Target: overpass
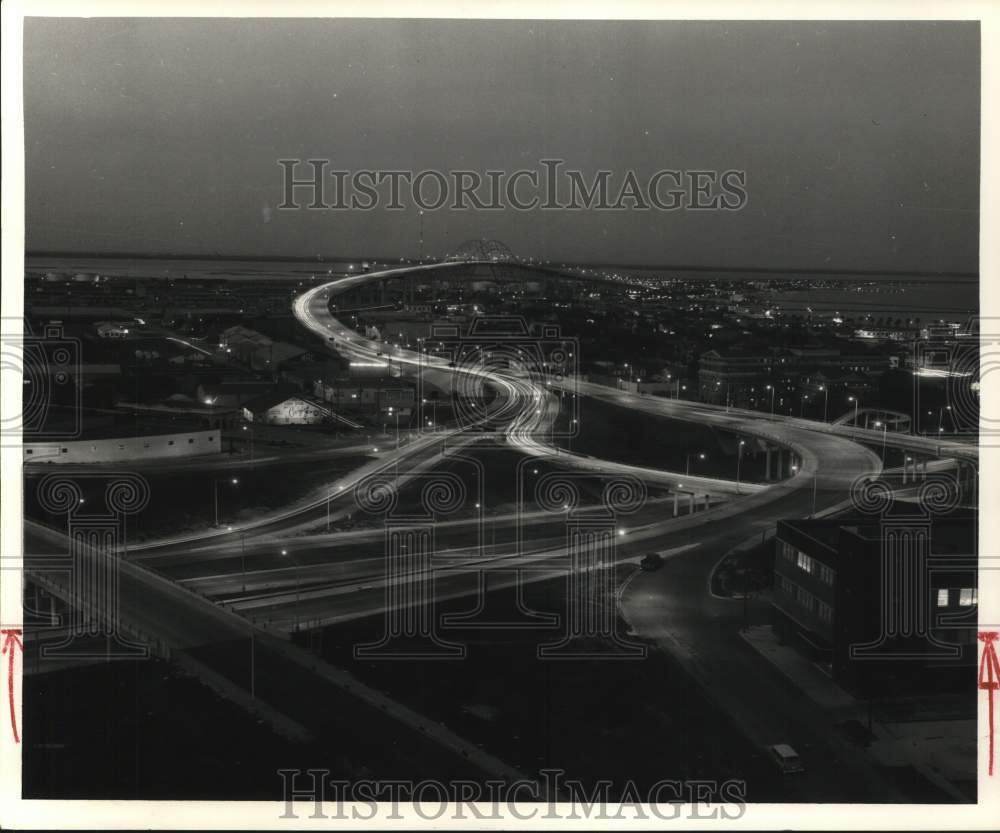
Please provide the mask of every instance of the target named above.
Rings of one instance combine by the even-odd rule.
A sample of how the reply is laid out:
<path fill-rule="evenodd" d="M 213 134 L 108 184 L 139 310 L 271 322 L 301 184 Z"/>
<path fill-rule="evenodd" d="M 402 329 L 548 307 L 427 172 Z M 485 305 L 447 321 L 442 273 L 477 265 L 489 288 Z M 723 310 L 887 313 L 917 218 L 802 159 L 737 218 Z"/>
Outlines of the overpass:
<path fill-rule="evenodd" d="M 317 726 L 313 695 L 342 699 L 360 692 L 375 716 L 387 713 L 416 737 L 432 731 L 436 747 L 504 777 L 516 777 L 512 769 L 408 711 L 280 638 L 304 623 L 314 627 L 384 614 L 393 584 L 426 582 L 435 565 L 418 569 L 403 577 L 386 575 L 384 541 L 377 535 L 348 536 L 343 553 L 330 557 L 331 538 L 298 540 L 288 535 L 332 508 L 335 516 L 354 504 L 353 488 L 364 478 L 398 468 L 401 481 L 441 465 L 443 448 L 475 442 L 481 436 L 468 426 L 427 435 L 383 454 L 341 480 L 334 493 L 304 510 L 296 508 L 239 529 L 130 547 L 129 560 L 154 565 L 184 556 L 238 565 L 247 532 L 252 534 L 251 549 L 273 550 L 276 540 L 301 556 L 302 562 L 274 571 L 251 571 L 249 594 L 232 570 L 219 571 L 210 582 L 189 582 L 213 596 L 228 596 L 222 606 L 135 563 L 123 562 L 124 617 L 175 652 L 205 649 L 252 652 L 269 684 L 271 707 L 308 729 Z M 634 563 L 651 550 L 663 551 L 670 560 L 699 566 L 692 572 L 690 625 L 715 631 L 708 612 L 699 612 L 701 569 L 729 548 L 768 529 L 780 518 L 817 514 L 844 505 L 861 477 L 880 471 L 879 456 L 854 440 L 881 441 L 882 432 L 784 417 L 771 419 L 761 413 L 621 392 L 577 380 L 566 380 L 562 387 L 647 413 L 711 425 L 794 453 L 801 462 L 791 477 L 765 487 L 746 488 L 734 499 L 676 518 L 665 512 L 628 526 L 614 542 L 614 559 Z M 395 357 L 412 370 L 472 376 L 495 387 L 499 394 L 489 416 L 501 422 L 507 445 L 522 453 L 601 474 L 624 473 L 725 492 L 728 484 L 573 455 L 544 442 L 560 405 L 555 391 L 493 369 L 449 367 L 447 361 L 400 350 Z M 490 573 L 494 588 L 566 575 L 570 554 L 565 534 L 539 523 L 537 535 L 527 543 L 504 541 L 477 553 L 468 525 L 455 524 L 454 538 L 442 540 L 456 564 L 467 569 L 434 576 L 434 599 L 462 598 L 480 591 L 469 575 Z M 331 296 L 355 284 L 383 279 L 384 272 L 348 277 L 307 291 L 294 301 L 295 317 L 322 339 L 337 338 L 338 348 L 361 360 L 375 357 L 380 347 L 343 326 L 328 310 Z M 65 551 L 65 539 L 34 527 L 30 534 L 33 549 Z M 419 274 L 441 268 L 438 264 L 387 271 Z"/>
<path fill-rule="evenodd" d="M 841 428 L 786 418 L 767 419 L 758 412 L 737 410 L 700 403 L 640 396 L 569 379 L 561 386 L 645 412 L 712 425 L 795 454 L 800 461 L 789 479 L 766 487 L 744 485 L 738 499 L 681 517 L 669 517 L 630 528 L 617 547 L 624 558 L 636 558 L 650 549 L 680 541 L 687 546 L 695 529 L 706 545 L 738 533 L 745 537 L 783 517 L 812 514 L 845 503 L 860 476 L 880 471 L 878 456 L 839 433 Z M 492 418 L 503 422 L 506 444 L 524 454 L 552 459 L 562 466 L 604 474 L 629 474 L 677 488 L 692 485 L 736 495 L 736 484 L 619 464 L 565 451 L 544 441 L 559 407 L 550 387 L 494 369 L 487 370 L 474 366 L 451 367 L 445 358 L 397 348 L 391 357 L 412 372 L 434 371 L 476 377 L 498 389 L 501 403 Z M 308 593 L 286 592 L 250 600 L 247 606 L 279 627 L 293 628 L 298 621 L 325 624 L 383 612 L 386 580 L 379 552 L 358 560 L 333 583 L 312 588 Z M 359 362 L 376 359 L 384 347 L 352 331 L 330 313 L 330 301 L 338 294 L 364 284 L 411 273 L 430 273 L 443 267 L 440 263 L 345 277 L 314 288 L 296 298 L 292 310 L 301 323 L 324 340 L 336 339 L 338 351 Z M 465 567 L 502 572 L 530 562 L 537 581 L 560 572 L 567 553 L 564 541 L 541 538 L 528 554 L 511 545 L 465 560 Z M 474 592 L 460 582 L 446 577 L 436 584 L 437 598 L 450 598 Z M 429 435 L 440 442 L 477 440 L 471 425 Z M 218 548 L 233 547 L 233 542 L 219 541 Z M 402 449 L 397 461 L 404 462 L 409 455 Z M 551 573 L 537 568 L 551 565 Z M 308 565 L 298 572 L 308 575 Z"/>
<path fill-rule="evenodd" d="M 370 754 L 388 767 L 419 764 L 440 777 L 458 777 L 472 766 L 489 776 L 514 782 L 527 776 L 436 722 L 429 719 L 288 640 L 282 631 L 263 627 L 155 573 L 81 540 L 71 542 L 63 532 L 26 520 L 24 539 L 26 573 L 49 591 L 92 616 L 108 617 L 109 610 L 90 610 L 91 600 L 80 598 L 80 585 L 43 566 L 55 554 L 57 563 L 71 550 L 79 560 L 79 570 L 104 574 L 113 560 L 118 603 L 113 632 L 140 638 L 160 656 L 170 657 L 210 686 L 269 722 L 279 733 L 299 738 L 348 737 L 364 735 L 374 751 Z"/>
<path fill-rule="evenodd" d="M 878 456 L 858 443 L 876 445 L 884 439 L 881 431 L 701 403 L 633 394 L 570 378 L 558 385 L 544 386 L 499 370 L 473 366 L 451 367 L 446 359 L 398 348 L 392 356 L 413 373 L 430 372 L 469 377 L 497 388 L 498 398 L 484 418 L 501 423 L 507 445 L 525 455 L 548 459 L 564 469 L 576 469 L 602 476 L 629 475 L 667 488 L 691 503 L 687 517 L 666 511 L 662 519 L 630 527 L 627 539 L 617 542 L 624 558 L 679 540 L 689 541 L 691 529 L 725 519 L 728 529 L 750 533 L 783 517 L 812 514 L 845 504 L 857 479 L 880 470 Z M 754 440 L 799 460 L 789 478 L 777 484 L 740 484 L 600 460 L 552 446 L 546 440 L 560 405 L 555 390 L 568 390 L 654 415 L 707 424 Z M 325 497 L 283 510 L 241 527 L 132 546 L 132 557 L 167 566 L 188 557 L 220 562 L 242 558 L 249 537 L 251 554 L 259 546 L 273 550 L 276 541 L 311 531 L 322 514 L 340 520 L 356 508 L 353 490 L 366 476 L 391 473 L 398 486 L 443 464 L 447 454 L 481 439 L 473 423 L 422 436 L 396 450 L 385 450 L 375 460 L 335 482 Z M 269 577 L 250 577 L 260 592 L 244 606 L 281 628 L 294 629 L 299 622 L 326 623 L 380 612 L 384 607 L 384 554 L 378 545 L 343 568 L 306 563 L 272 570 Z M 349 276 L 311 289 L 296 298 L 292 309 L 302 324 L 324 340 L 336 338 L 338 350 L 359 361 L 375 358 L 384 347 L 355 333 L 331 315 L 329 300 L 352 287 L 385 279 L 387 275 L 435 272 L 441 263 Z M 557 567 L 566 556 L 564 541 L 553 536 L 543 517 L 530 522 L 536 533 L 530 554 L 502 544 L 477 554 L 469 526 L 451 544 L 457 554 L 464 548 L 472 554 L 463 563 L 470 568 L 504 571 L 522 554 Z M 889 439 L 916 452 L 974 460 L 978 452 L 967 444 L 898 435 Z M 236 605 L 239 585 L 246 582 L 245 572 L 241 581 L 215 576 L 214 585 L 227 588 Z M 307 594 L 286 592 L 290 583 L 302 580 L 314 585 Z M 441 588 L 442 597 L 470 592 L 446 583 Z M 695 514 L 705 496 L 711 496 L 706 509 Z M 717 497 L 736 498 L 720 505 Z"/>

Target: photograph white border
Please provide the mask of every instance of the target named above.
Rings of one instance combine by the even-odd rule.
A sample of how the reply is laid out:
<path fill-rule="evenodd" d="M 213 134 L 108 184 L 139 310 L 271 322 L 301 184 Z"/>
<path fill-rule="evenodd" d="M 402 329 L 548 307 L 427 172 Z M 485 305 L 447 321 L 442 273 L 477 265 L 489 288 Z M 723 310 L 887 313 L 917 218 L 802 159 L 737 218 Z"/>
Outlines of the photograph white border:
<path fill-rule="evenodd" d="M 988 2 L 923 2 L 896 0 L 829 2 L 718 1 L 686 2 L 631 0 L 557 0 L 541 5 L 520 0 L 497 0 L 493 2 L 366 0 L 326 2 L 299 0 L 193 2 L 189 0 L 74 2 L 15 0 L 2 3 L 2 180 L 2 317 L 21 317 L 23 308 L 24 228 L 24 149 L 22 95 L 22 21 L 25 16 L 80 17 L 290 17 L 710 20 L 979 20 L 981 28 L 981 111 L 980 310 L 983 317 L 1000 317 L 1000 215 L 997 198 L 1000 187 L 1000 4 Z M 546 820 L 546 805 L 522 805 L 523 819 L 473 820 L 466 811 L 464 821 L 427 821 L 411 814 L 401 820 L 380 816 L 369 824 L 387 829 L 446 828 L 507 829 L 520 825 L 546 830 L 585 827 L 589 829 L 707 829 L 723 826 L 730 829 L 790 828 L 816 830 L 854 827 L 861 829 L 993 829 L 1000 818 L 1000 767 L 992 779 L 986 775 L 986 698 L 980 697 L 980 734 L 979 799 L 976 805 L 865 805 L 749 804 L 741 819 L 692 819 L 686 810 L 673 821 Z M 0 827 L 30 829 L 126 828 L 307 829 L 358 828 L 362 823 L 308 818 L 304 811 L 297 820 L 279 818 L 284 811 L 283 801 L 214 802 L 194 801 L 25 801 L 20 798 L 20 750 L 5 731 L 0 738 Z M 2 495 L 0 502 L 0 550 L 6 558 L 20 555 L 22 527 L 21 454 L 19 447 L 0 447 Z M 1000 506 L 999 449 L 983 446 L 980 455 L 980 498 L 982 506 Z M 1000 578 L 995 571 L 981 571 L 979 601 L 981 627 L 1000 624 Z M 12 570 L 0 574 L 0 620 L 6 628 L 21 623 L 21 582 L 10 580 Z M 1000 512 L 987 512 L 980 515 L 980 555 L 1000 552 Z M 996 378 L 985 377 L 981 393 L 982 420 L 1000 420 L 1000 394 Z M 0 393 L 8 409 L 21 395 L 20 379 L 6 371 L 0 380 Z"/>

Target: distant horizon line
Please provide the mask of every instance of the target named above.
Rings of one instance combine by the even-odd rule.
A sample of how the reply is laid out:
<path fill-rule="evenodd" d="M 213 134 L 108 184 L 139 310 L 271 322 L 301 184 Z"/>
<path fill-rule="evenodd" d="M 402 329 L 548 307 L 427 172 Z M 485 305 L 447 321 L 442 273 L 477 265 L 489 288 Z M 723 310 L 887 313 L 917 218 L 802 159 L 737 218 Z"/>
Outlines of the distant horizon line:
<path fill-rule="evenodd" d="M 797 267 L 736 267 L 666 264 L 628 264 L 592 261 L 550 260 L 548 265 L 581 266 L 603 268 L 692 272 L 750 273 L 787 275 L 802 274 L 834 276 L 869 276 L 930 278 L 951 277 L 980 281 L 979 272 L 943 271 L 805 268 Z M 182 254 L 162 252 L 144 253 L 117 251 L 98 252 L 45 250 L 26 251 L 25 258 L 50 258 L 125 259 L 129 258 L 150 260 L 159 259 L 221 261 L 245 261 L 311 263 L 351 263 L 367 261 L 383 263 L 391 263 L 399 258 L 374 257 L 312 256 L 186 253 Z M 404 257 L 404 261 L 420 262 L 420 258 Z"/>

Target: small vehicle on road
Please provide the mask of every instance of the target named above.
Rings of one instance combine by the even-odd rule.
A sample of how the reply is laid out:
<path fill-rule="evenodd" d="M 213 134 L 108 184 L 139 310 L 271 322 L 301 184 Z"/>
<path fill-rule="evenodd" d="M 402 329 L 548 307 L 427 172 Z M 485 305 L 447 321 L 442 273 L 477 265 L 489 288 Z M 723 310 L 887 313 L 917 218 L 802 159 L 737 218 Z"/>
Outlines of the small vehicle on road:
<path fill-rule="evenodd" d="M 644 556 L 640 562 L 640 568 L 645 571 L 654 571 L 659 569 L 664 565 L 664 560 L 662 556 L 655 552 L 651 552 Z"/>
<path fill-rule="evenodd" d="M 793 747 L 787 744 L 779 743 L 767 747 L 766 749 L 771 759 L 783 774 L 791 774 L 804 772 L 805 768 L 798 754 Z"/>

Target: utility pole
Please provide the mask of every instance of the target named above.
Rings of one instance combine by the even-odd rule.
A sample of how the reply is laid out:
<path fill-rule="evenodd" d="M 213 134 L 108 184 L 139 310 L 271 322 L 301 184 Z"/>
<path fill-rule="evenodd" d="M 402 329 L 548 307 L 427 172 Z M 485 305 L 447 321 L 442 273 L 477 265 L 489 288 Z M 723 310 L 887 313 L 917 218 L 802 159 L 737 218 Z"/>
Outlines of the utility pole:
<path fill-rule="evenodd" d="M 255 690 L 255 632 L 253 626 L 251 626 L 250 631 L 250 691 L 252 699 L 256 699 Z"/>

